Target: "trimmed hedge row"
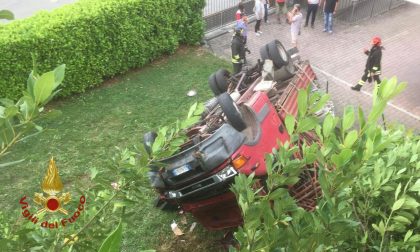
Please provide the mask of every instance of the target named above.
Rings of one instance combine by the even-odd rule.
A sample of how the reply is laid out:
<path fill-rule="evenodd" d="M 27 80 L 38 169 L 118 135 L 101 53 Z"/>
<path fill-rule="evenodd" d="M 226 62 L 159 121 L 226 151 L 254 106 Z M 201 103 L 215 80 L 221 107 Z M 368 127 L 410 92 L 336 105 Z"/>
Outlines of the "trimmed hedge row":
<path fill-rule="evenodd" d="M 66 64 L 66 75 L 60 95 L 66 95 L 83 92 L 87 88 L 100 84 L 104 79 L 126 71 L 131 68 L 140 67 L 161 55 L 174 52 L 180 43 L 191 44 L 199 42 L 203 35 L 203 26 L 202 11 L 205 4 L 205 0 L 80 0 L 73 4 L 64 6 L 51 12 L 41 12 L 27 19 L 14 21 L 6 25 L 0 26 L 0 97 L 16 98 L 20 96 L 26 84 L 26 78 L 33 66 L 32 53 L 35 57 L 38 72 L 48 71 L 61 64 Z"/>

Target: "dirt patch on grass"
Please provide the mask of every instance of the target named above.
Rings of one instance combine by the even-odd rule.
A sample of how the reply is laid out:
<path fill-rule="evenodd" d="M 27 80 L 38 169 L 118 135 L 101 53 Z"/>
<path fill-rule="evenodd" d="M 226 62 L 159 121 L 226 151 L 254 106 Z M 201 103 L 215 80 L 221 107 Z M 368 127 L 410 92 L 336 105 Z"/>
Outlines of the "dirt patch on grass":
<path fill-rule="evenodd" d="M 177 236 L 171 232 L 171 234 L 160 237 L 160 245 L 156 249 L 156 251 L 163 252 L 183 252 L 198 251 L 209 252 L 226 251 L 230 243 L 233 233 L 233 229 L 217 231 L 210 231 L 204 228 L 201 224 L 197 223 L 197 220 L 190 214 L 180 211 L 175 219 L 179 229 L 185 234 Z M 168 223 L 168 228 L 170 228 L 170 223 Z"/>
<path fill-rule="evenodd" d="M 176 237 L 174 236 L 171 240 L 167 240 L 162 243 L 160 247 L 155 250 L 162 252 L 172 252 L 174 251 L 179 252 L 202 251 L 214 252 L 219 251 L 228 251 L 224 247 L 220 237 L 220 240 L 215 237 L 210 237 L 203 235 L 199 235 L 192 233 L 188 233 L 181 236 Z"/>
<path fill-rule="evenodd" d="M 202 56 L 209 53 L 207 49 L 203 47 L 199 47 L 195 48 L 195 54 L 198 56 Z"/>

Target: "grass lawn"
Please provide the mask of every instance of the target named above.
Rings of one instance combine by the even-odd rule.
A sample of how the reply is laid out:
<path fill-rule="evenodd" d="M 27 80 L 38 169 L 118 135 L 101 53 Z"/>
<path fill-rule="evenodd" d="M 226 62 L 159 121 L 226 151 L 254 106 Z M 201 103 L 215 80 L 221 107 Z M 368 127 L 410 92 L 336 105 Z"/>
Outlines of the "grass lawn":
<path fill-rule="evenodd" d="M 208 75 L 222 67 L 230 69 L 230 64 L 200 49 L 194 48 L 182 48 L 174 55 L 154 62 L 148 66 L 106 82 L 101 86 L 83 94 L 53 102 L 51 107 L 60 110 L 62 114 L 43 122 L 42 126 L 48 130 L 41 134 L 16 145 L 4 161 L 26 158 L 24 162 L 14 166 L 3 168 L 0 178 L 0 206 L 6 214 L 20 210 L 19 201 L 23 194 L 31 195 L 35 192 L 41 192 L 40 184 L 47 168 L 49 157 L 54 156 L 64 187 L 74 191 L 78 186 L 82 192 L 85 182 L 89 179 L 88 172 L 90 168 L 95 167 L 99 170 L 106 170 L 110 159 L 115 153 L 114 146 L 127 147 L 140 144 L 144 132 L 174 122 L 176 118 L 185 117 L 190 105 L 197 100 L 203 101 L 213 96 L 207 84 Z M 151 189 L 144 192 L 146 200 L 138 203 L 136 214 L 131 216 L 124 228 L 123 251 L 138 251 L 142 249 L 155 249 L 159 251 L 217 251 L 217 245 L 215 241 L 220 233 L 210 234 L 201 228 L 196 228 L 193 233 L 176 239 L 169 228 L 173 219 L 181 219 L 175 214 L 158 211 L 151 206 L 151 201 L 155 195 Z M 192 98 L 186 96 L 187 91 L 193 88 L 198 91 L 198 95 Z M 194 221 L 189 217 L 188 223 Z M 149 188 L 146 180 L 144 185 Z M 6 217 L 15 218 L 11 215 Z"/>

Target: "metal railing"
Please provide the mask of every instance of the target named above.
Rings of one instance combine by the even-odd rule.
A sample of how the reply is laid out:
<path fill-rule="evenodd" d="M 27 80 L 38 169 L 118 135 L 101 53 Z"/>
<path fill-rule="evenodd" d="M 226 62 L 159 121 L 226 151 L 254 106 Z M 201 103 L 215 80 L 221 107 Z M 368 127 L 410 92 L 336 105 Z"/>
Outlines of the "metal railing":
<path fill-rule="evenodd" d="M 339 9 L 337 17 L 342 20 L 349 22 L 355 22 L 370 18 L 384 13 L 392 9 L 400 6 L 406 3 L 404 0 L 342 0 L 340 2 Z"/>
<path fill-rule="evenodd" d="M 206 3 L 206 5 L 204 9 L 203 14 L 205 17 L 216 13 L 224 11 L 226 9 L 232 8 L 233 7 L 237 8 L 240 1 L 236 0 L 207 0 Z"/>
<path fill-rule="evenodd" d="M 225 25 L 235 21 L 235 14 L 238 9 L 238 5 L 240 1 L 236 0 L 207 0 L 206 5 L 203 12 L 204 18 L 206 25 L 206 29 L 205 27 L 206 32 L 217 29 Z M 253 14 L 254 0 L 246 0 L 241 2 L 244 4 L 246 14 L 249 15 Z"/>

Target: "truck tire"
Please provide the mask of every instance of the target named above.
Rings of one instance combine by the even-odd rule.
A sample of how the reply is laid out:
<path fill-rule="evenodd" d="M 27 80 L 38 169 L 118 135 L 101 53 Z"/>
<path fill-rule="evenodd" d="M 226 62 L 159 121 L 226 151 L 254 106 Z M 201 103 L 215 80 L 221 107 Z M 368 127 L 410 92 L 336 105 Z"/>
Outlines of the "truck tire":
<path fill-rule="evenodd" d="M 294 76 L 294 75 L 296 71 L 295 67 L 292 62 L 289 62 L 289 63 L 285 65 L 281 68 L 275 71 L 274 74 L 274 80 L 278 82 L 280 81 L 284 81 Z"/>
<path fill-rule="evenodd" d="M 209 76 L 208 81 L 208 83 L 211 90 L 215 96 L 217 96 L 221 94 L 223 92 L 220 92 L 218 87 L 217 84 L 215 73 L 213 73 Z"/>
<path fill-rule="evenodd" d="M 263 46 L 260 49 L 260 56 L 263 62 L 267 59 L 269 59 L 268 49 L 268 45 L 267 44 Z"/>
<path fill-rule="evenodd" d="M 232 127 L 238 131 L 243 131 L 246 127 L 246 125 L 244 121 L 241 113 L 239 109 L 228 93 L 221 93 L 217 98 L 218 102 Z"/>
<path fill-rule="evenodd" d="M 230 79 L 230 74 L 228 70 L 221 68 L 215 74 L 216 84 L 220 93 L 222 93 L 227 92 L 229 84 L 228 81 L 229 77 Z"/>
<path fill-rule="evenodd" d="M 281 68 L 289 62 L 289 56 L 287 52 L 282 44 L 279 40 L 273 40 L 273 41 L 268 44 L 267 43 L 269 57 L 273 62 L 276 68 L 280 69 Z"/>

